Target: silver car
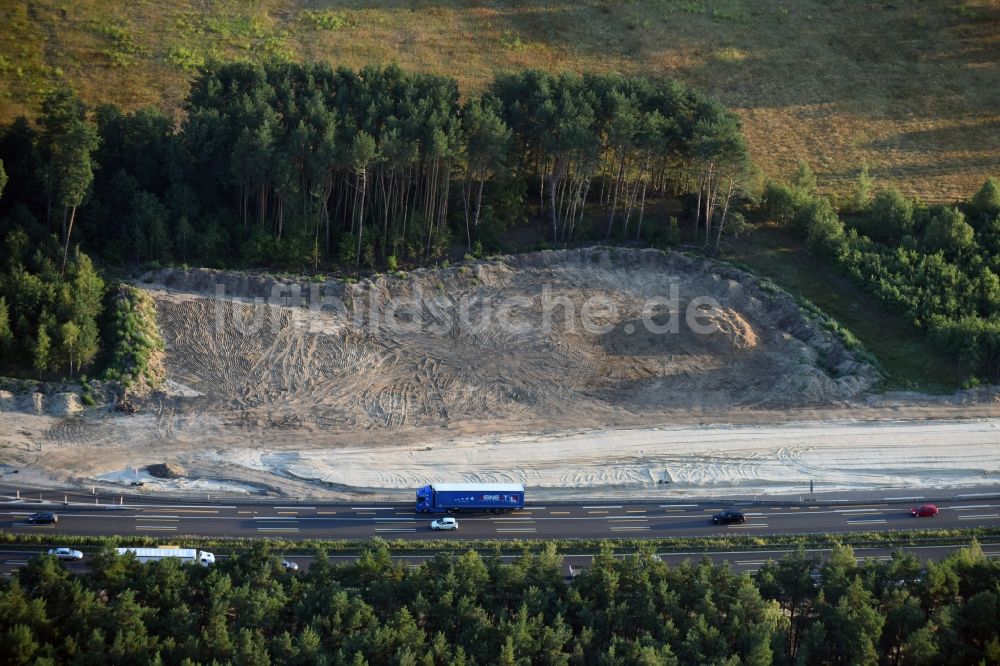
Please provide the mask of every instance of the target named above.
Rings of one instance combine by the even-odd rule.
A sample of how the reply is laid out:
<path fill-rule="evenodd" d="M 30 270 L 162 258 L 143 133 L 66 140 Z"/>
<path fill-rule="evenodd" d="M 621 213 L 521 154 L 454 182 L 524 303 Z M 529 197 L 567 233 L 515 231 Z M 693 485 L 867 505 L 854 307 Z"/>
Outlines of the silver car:
<path fill-rule="evenodd" d="M 452 517 L 445 517 L 432 521 L 431 530 L 458 530 L 458 524 L 456 519 Z"/>
<path fill-rule="evenodd" d="M 48 550 L 48 554 L 56 557 L 61 560 L 77 561 L 83 559 L 83 554 L 81 551 L 65 547 L 59 547 Z"/>

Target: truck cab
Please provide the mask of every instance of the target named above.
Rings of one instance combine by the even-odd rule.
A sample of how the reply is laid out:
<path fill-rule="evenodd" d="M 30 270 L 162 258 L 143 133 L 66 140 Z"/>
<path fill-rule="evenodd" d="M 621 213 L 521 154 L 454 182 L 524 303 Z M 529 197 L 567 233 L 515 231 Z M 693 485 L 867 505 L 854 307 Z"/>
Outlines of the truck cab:
<path fill-rule="evenodd" d="M 420 488 L 416 492 L 416 512 L 421 513 L 428 513 L 434 510 L 433 499 L 433 488 L 430 484 Z"/>

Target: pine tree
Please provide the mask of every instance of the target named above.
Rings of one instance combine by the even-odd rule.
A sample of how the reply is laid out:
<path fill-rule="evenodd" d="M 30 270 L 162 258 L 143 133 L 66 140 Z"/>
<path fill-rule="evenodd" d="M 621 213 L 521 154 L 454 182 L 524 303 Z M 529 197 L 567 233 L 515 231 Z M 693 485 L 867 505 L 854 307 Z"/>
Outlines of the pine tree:
<path fill-rule="evenodd" d="M 50 338 L 47 332 L 45 324 L 43 323 L 38 326 L 37 335 L 33 347 L 33 364 L 35 369 L 40 373 L 46 372 L 51 364 L 51 348 Z"/>
<path fill-rule="evenodd" d="M 86 119 L 86 108 L 73 92 L 65 88 L 59 88 L 47 96 L 43 102 L 43 112 L 39 120 L 42 130 L 40 138 L 46 160 L 44 174 L 49 200 L 49 219 L 53 204 L 64 208 L 63 221 L 63 253 L 61 271 L 64 271 L 77 210 L 82 202 L 93 179 L 93 155 L 99 144 L 99 137 L 96 126 Z"/>

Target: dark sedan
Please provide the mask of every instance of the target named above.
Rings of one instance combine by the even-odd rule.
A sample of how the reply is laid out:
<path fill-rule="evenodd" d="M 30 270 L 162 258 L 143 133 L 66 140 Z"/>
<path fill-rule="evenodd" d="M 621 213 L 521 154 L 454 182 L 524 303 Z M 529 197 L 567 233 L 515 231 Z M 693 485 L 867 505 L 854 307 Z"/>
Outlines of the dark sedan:
<path fill-rule="evenodd" d="M 715 524 L 722 524 L 743 523 L 746 521 L 746 517 L 744 513 L 739 511 L 733 511 L 727 510 L 714 515 L 711 520 Z"/>

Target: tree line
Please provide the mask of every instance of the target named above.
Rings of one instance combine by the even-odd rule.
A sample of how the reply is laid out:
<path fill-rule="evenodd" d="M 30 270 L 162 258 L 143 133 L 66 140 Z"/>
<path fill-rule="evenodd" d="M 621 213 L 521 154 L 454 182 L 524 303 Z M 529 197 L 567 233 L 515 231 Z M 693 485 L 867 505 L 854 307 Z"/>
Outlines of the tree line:
<path fill-rule="evenodd" d="M 664 228 L 665 219 L 650 219 L 646 205 L 650 198 L 698 193 L 698 217 L 707 238 L 721 235 L 734 213 L 732 185 L 748 167 L 746 148 L 737 117 L 713 100 L 674 81 L 612 75 L 553 75 L 532 70 L 496 76 L 481 95 L 462 100 L 455 79 L 405 71 L 397 67 L 333 68 L 323 64 L 240 64 L 210 65 L 193 82 L 180 124 L 153 108 L 126 113 L 107 105 L 88 112 L 67 90 L 49 96 L 36 126 L 21 118 L 0 133 L 0 158 L 7 160 L 11 191 L 0 204 L 0 218 L 22 204 L 69 248 L 73 237 L 108 263 L 161 262 L 235 263 L 313 268 L 333 262 L 372 267 L 396 260 L 422 261 L 443 256 L 455 240 L 471 250 L 476 243 L 495 243 L 499 231 L 532 215 L 544 221 L 550 241 L 651 236 Z"/>
<path fill-rule="evenodd" d="M 763 200 L 765 212 L 776 220 L 786 223 L 803 237 L 811 250 L 831 260 L 839 269 L 887 303 L 901 310 L 940 345 L 942 351 L 952 356 L 977 381 L 1000 382 L 1000 185 L 990 178 L 971 199 L 952 205 L 925 205 L 907 198 L 892 187 L 873 192 L 869 178 L 863 172 L 856 195 L 838 212 L 829 200 L 815 193 L 815 177 L 803 167 L 788 184 L 770 183 L 765 189 Z"/>
<path fill-rule="evenodd" d="M 44 663 L 265 664 L 836 664 L 871 665 L 996 663 L 1000 656 L 1000 564 L 986 557 L 976 543 L 935 564 L 897 551 L 889 562 L 857 562 L 851 547 L 836 547 L 824 562 L 800 549 L 778 562 L 768 561 L 754 577 L 702 559 L 668 567 L 647 549 L 619 558 L 605 545 L 589 567 L 567 582 L 560 557 L 552 545 L 504 564 L 498 554 L 440 554 L 413 569 L 391 558 L 385 543 L 371 542 L 355 562 L 333 566 L 319 550 L 307 571 L 286 572 L 262 541 L 247 553 L 220 561 L 210 568 L 179 564 L 170 559 L 144 565 L 106 549 L 90 558 L 89 573 L 74 576 L 50 555 L 33 559 L 13 577 L 0 581 L 0 660 L 10 665 Z"/>

